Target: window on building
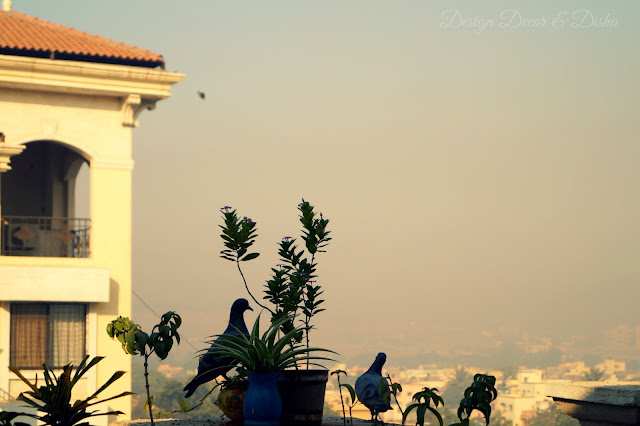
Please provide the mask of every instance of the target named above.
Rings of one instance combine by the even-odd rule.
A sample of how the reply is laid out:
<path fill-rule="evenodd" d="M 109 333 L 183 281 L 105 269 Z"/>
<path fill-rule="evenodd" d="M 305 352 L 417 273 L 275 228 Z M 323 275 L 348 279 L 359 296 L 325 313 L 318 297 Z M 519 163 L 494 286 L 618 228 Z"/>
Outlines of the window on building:
<path fill-rule="evenodd" d="M 86 355 L 86 320 L 87 308 L 86 304 L 74 303 L 11 303 L 11 311 L 10 364 L 19 368 L 27 369 L 32 368 L 41 369 L 44 362 L 51 368 L 60 368 L 69 363 L 78 365 Z"/>

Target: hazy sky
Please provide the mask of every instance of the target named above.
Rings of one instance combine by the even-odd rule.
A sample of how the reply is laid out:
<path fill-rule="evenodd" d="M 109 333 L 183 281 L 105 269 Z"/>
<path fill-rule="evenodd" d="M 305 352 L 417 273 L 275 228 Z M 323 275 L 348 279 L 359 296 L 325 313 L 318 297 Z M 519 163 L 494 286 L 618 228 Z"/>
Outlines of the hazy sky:
<path fill-rule="evenodd" d="M 13 0 L 14 10 L 164 54 L 168 70 L 186 73 L 186 80 L 173 87 L 173 97 L 140 116 L 141 126 L 134 131 L 134 288 L 156 311 L 176 310 L 184 319 L 183 335 L 196 341 L 223 330 L 231 301 L 246 294 L 234 264 L 220 259 L 219 207 L 229 205 L 258 222 L 260 259 L 247 263 L 245 273 L 254 291 L 260 295 L 271 265 L 277 263 L 276 244 L 283 236 L 299 234 L 296 206 L 304 196 L 329 218 L 334 240 L 319 260 L 327 311 L 317 316 L 313 343 L 330 347 L 348 357 L 385 350 L 391 357 L 459 343 L 460 329 L 491 335 L 501 326 L 516 327 L 532 336 L 548 335 L 558 339 L 580 333 L 597 333 L 619 324 L 638 325 L 637 308 L 640 297 L 640 54 L 640 4 L 636 1 L 405 1 L 401 0 L 181 1 L 129 1 Z M 155 319 L 134 299 L 134 319 L 149 327 Z M 198 98 L 196 90 L 206 91 L 206 102 Z"/>

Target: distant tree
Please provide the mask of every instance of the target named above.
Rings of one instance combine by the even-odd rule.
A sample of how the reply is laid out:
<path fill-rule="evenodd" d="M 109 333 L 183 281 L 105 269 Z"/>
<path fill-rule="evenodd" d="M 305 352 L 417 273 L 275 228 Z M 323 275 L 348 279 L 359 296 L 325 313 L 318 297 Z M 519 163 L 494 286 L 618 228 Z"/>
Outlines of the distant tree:
<path fill-rule="evenodd" d="M 588 366 L 594 366 L 602 361 L 602 357 L 603 356 L 590 353 L 588 354 L 584 354 L 581 358 L 585 363 Z"/>
<path fill-rule="evenodd" d="M 500 411 L 496 411 L 491 413 L 490 426 L 513 426 L 513 422 L 505 417 L 504 417 Z"/>
<path fill-rule="evenodd" d="M 505 381 L 512 378 L 516 378 L 517 372 L 517 368 L 511 365 L 511 366 L 504 367 L 502 370 L 503 376 L 503 380 Z"/>
<path fill-rule="evenodd" d="M 578 420 L 566 415 L 559 410 L 557 408 L 555 404 L 551 404 L 549 408 L 545 410 L 537 409 L 534 416 L 526 421 L 526 426 L 579 426 L 580 424 Z M 493 426 L 493 422 L 490 424 Z"/>
<path fill-rule="evenodd" d="M 603 380 L 604 376 L 604 371 L 598 369 L 594 367 L 591 367 L 589 372 L 585 373 L 584 377 L 586 381 L 598 381 Z"/>
<path fill-rule="evenodd" d="M 444 402 L 444 407 L 440 411 L 446 424 L 449 424 L 458 422 L 457 412 L 460 402 L 464 397 L 464 391 L 473 381 L 473 375 L 462 367 L 458 367 L 455 376 L 446 386 L 442 394 Z"/>
<path fill-rule="evenodd" d="M 463 398 L 465 389 L 473 382 L 473 375 L 462 367 L 457 367 L 455 376 L 446 386 L 442 394 L 442 396 L 446 405 L 453 407 L 457 410 L 460 402 Z"/>

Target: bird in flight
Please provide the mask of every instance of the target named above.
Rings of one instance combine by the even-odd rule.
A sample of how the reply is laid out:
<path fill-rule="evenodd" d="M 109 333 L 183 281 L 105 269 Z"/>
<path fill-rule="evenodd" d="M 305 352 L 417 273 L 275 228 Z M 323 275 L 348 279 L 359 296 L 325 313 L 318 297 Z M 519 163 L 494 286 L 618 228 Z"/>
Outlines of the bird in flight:
<path fill-rule="evenodd" d="M 198 96 L 203 100 L 205 100 L 205 96 L 206 96 L 204 92 L 200 91 L 197 91 Z"/>

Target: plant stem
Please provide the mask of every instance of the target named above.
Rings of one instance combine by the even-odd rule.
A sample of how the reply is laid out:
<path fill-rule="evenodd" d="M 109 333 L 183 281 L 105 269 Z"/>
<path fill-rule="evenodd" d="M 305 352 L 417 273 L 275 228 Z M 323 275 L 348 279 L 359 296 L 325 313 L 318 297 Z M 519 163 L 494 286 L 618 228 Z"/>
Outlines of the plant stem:
<path fill-rule="evenodd" d="M 404 416 L 404 412 L 401 407 L 399 403 L 395 394 L 394 393 L 394 398 L 398 407 L 400 411 L 402 416 Z"/>
<path fill-rule="evenodd" d="M 404 417 L 404 413 L 397 399 L 396 392 L 392 392 L 392 394 L 400 411 L 402 416 Z M 389 374 L 387 374 L 387 377 L 390 384 L 392 385 L 394 384 Z M 393 387 L 392 388 L 393 390 Z"/>
<path fill-rule="evenodd" d="M 346 414 L 345 410 L 343 397 L 342 392 L 342 387 L 340 381 L 339 373 L 337 374 L 337 378 L 339 385 L 339 389 L 342 407 L 343 415 L 343 420 L 344 426 L 346 426 Z"/>
<path fill-rule="evenodd" d="M 311 319 L 311 315 L 305 315 L 305 326 L 306 346 L 308 350 L 309 348 L 309 330 L 310 332 L 309 324 Z M 314 264 L 315 254 L 314 252 L 311 257 L 311 268 L 313 268 Z M 307 359 L 307 370 L 309 370 L 309 364 L 310 360 Z M 309 279 L 308 276 L 305 283 L 305 288 L 308 283 Z M 310 312 L 309 310 L 310 314 L 312 314 L 311 310 Z"/>
<path fill-rule="evenodd" d="M 161 415 L 165 415 L 167 416 L 178 413 L 187 413 L 196 409 L 203 405 L 204 402 L 207 397 L 218 387 L 222 385 L 222 383 L 218 383 L 216 380 L 216 385 L 206 394 L 204 396 L 197 404 L 189 408 L 182 410 L 184 409 L 170 411 L 168 412 L 164 412 L 159 410 L 155 410 L 157 414 Z M 217 405 L 215 402 L 213 403 Z"/>
<path fill-rule="evenodd" d="M 144 369 L 145 383 L 147 398 L 148 409 L 150 418 L 151 426 L 155 426 L 152 410 L 152 403 L 150 394 L 150 390 L 148 376 L 149 376 L 148 369 L 148 359 L 150 355 L 145 352 L 144 353 Z"/>
<path fill-rule="evenodd" d="M 308 350 L 309 348 L 309 323 L 310 317 L 307 316 L 305 319 L 305 328 L 306 346 Z M 307 370 L 309 370 L 310 361 L 311 360 L 307 359 Z"/>
<path fill-rule="evenodd" d="M 276 314 L 267 307 L 261 304 L 253 295 L 249 289 L 249 288 L 244 275 L 241 269 L 238 258 L 236 260 L 237 267 L 240 273 L 244 283 L 246 289 L 248 293 L 255 303 L 262 308 L 268 310 L 272 315 Z"/>

